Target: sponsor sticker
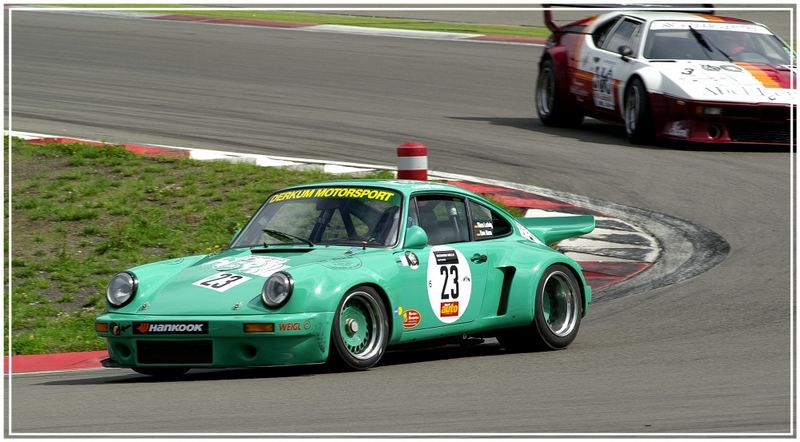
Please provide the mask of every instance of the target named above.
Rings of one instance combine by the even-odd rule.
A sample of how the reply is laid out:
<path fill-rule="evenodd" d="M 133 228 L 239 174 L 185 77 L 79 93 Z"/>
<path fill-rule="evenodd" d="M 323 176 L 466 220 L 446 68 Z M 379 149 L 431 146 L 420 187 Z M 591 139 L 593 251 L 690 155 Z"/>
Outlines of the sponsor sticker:
<path fill-rule="evenodd" d="M 287 323 L 280 323 L 279 326 L 279 330 L 282 331 L 298 331 L 302 328 L 299 322 L 289 322 Z"/>
<path fill-rule="evenodd" d="M 649 29 L 654 30 L 688 30 L 690 27 L 696 30 L 708 30 L 723 31 L 742 32 L 764 34 L 771 34 L 766 28 L 756 25 L 741 23 L 719 22 L 700 22 L 678 21 L 654 21 Z"/>
<path fill-rule="evenodd" d="M 616 64 L 606 62 L 610 66 L 595 66 L 592 87 L 594 104 L 598 107 L 613 110 L 615 109 L 615 103 L 613 93 L 614 87 L 613 70 Z"/>
<path fill-rule="evenodd" d="M 402 312 L 402 325 L 404 329 L 413 329 L 418 326 L 421 320 L 421 314 L 415 309 L 409 309 Z"/>
<path fill-rule="evenodd" d="M 429 253 L 427 272 L 428 295 L 432 311 L 441 322 L 452 323 L 458 320 L 465 312 L 469 304 L 472 285 L 471 272 L 468 262 L 460 251 L 446 246 L 434 246 Z"/>
<path fill-rule="evenodd" d="M 399 261 L 402 266 L 406 266 L 414 270 L 418 269 L 419 265 L 419 260 L 417 255 L 407 250 L 404 254 L 399 257 Z"/>
<path fill-rule="evenodd" d="M 224 292 L 253 278 L 226 272 L 222 272 L 210 276 L 200 280 L 192 284 L 193 285 L 213 290 L 219 292 Z"/>
<path fill-rule="evenodd" d="M 540 240 L 525 227 L 520 223 L 515 221 L 516 225 L 520 232 L 521 236 L 538 244 L 543 244 L 541 240 Z"/>
<path fill-rule="evenodd" d="M 389 201 L 396 193 L 381 189 L 363 188 L 329 187 L 331 188 L 323 188 L 301 189 L 282 192 L 274 195 L 267 202 L 272 203 L 286 200 L 312 198 L 347 198 L 366 199 L 384 201 Z"/>
<path fill-rule="evenodd" d="M 440 308 L 440 316 L 443 317 L 454 317 L 452 316 L 459 317 L 459 302 L 442 302 Z"/>
<path fill-rule="evenodd" d="M 211 263 L 213 269 L 219 271 L 228 271 L 235 270 L 240 273 L 244 273 L 263 277 L 267 277 L 278 271 L 288 268 L 285 264 L 289 259 L 269 256 L 253 256 L 239 257 L 227 257 L 216 260 Z"/>
<path fill-rule="evenodd" d="M 133 334 L 139 335 L 158 334 L 208 334 L 208 322 L 133 322 Z"/>

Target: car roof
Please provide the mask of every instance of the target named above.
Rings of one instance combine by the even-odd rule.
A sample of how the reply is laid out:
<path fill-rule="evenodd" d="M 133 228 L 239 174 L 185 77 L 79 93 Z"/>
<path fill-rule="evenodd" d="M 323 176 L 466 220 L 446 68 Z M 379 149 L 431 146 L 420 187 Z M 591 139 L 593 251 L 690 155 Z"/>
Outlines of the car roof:
<path fill-rule="evenodd" d="M 639 10 L 610 12 L 599 16 L 597 22 L 604 21 L 609 18 L 622 15 L 640 18 L 647 21 L 664 20 L 687 21 L 701 21 L 720 22 L 749 24 L 759 24 L 751 21 L 737 18 L 713 15 L 696 12 L 685 12 L 650 10 Z"/>

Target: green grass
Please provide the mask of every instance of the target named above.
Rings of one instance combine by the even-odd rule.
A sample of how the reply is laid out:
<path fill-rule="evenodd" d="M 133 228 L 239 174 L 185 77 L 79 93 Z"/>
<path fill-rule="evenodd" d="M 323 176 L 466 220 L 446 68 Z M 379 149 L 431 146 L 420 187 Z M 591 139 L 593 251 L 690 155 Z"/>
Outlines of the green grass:
<path fill-rule="evenodd" d="M 356 26 L 413 30 L 452 32 L 524 37 L 547 37 L 550 33 L 546 28 L 529 26 L 513 25 L 446 22 L 427 20 L 392 18 L 380 17 L 378 11 L 373 17 L 330 13 L 275 11 L 256 11 L 237 8 L 211 9 L 205 10 L 158 11 L 153 9 L 154 5 L 131 4 L 127 5 L 81 5 L 58 5 L 64 7 L 140 8 L 149 12 L 161 12 L 165 14 L 175 14 L 221 18 L 244 19 L 256 19 L 277 21 Z M 175 8 L 198 8 L 197 6 L 181 5 L 157 5 L 162 7 Z"/>
<path fill-rule="evenodd" d="M 104 291 L 109 278 L 117 272 L 136 265 L 186 255 L 208 253 L 226 245 L 235 231 L 241 227 L 269 193 L 281 187 L 299 183 L 353 177 L 281 168 L 268 168 L 224 162 L 203 162 L 177 158 L 136 156 L 121 148 L 98 148 L 75 144 L 38 146 L 14 138 L 10 149 L 13 163 L 11 283 L 13 348 L 6 354 L 27 354 L 104 349 L 106 344 L 94 334 L 94 319 L 105 308 Z M 391 178 L 391 172 L 380 172 L 367 178 Z"/>

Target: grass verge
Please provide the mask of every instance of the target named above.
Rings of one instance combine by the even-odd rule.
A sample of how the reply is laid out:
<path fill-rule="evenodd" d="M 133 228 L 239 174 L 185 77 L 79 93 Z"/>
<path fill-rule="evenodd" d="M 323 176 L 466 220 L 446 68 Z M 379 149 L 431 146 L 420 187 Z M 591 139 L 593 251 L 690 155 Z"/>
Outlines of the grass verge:
<path fill-rule="evenodd" d="M 137 156 L 121 148 L 99 148 L 76 144 L 36 145 L 14 138 L 11 148 L 13 175 L 11 219 L 12 311 L 11 332 L 13 336 L 11 354 L 30 354 L 104 349 L 106 344 L 94 334 L 93 320 L 105 307 L 104 291 L 109 278 L 117 272 L 139 264 L 187 255 L 208 253 L 226 245 L 235 231 L 241 227 L 269 193 L 282 187 L 300 183 L 353 177 L 284 168 L 268 168 L 225 162 L 204 162 L 178 158 Z M 390 171 L 366 175 L 370 178 L 391 178 Z"/>
<path fill-rule="evenodd" d="M 255 19 L 289 22 L 341 25 L 412 30 L 468 33 L 517 37 L 530 37 L 545 38 L 551 34 L 546 28 L 529 26 L 513 25 L 446 22 L 427 20 L 382 17 L 378 15 L 372 16 L 359 16 L 342 14 L 281 11 L 256 11 L 239 8 L 232 8 L 200 10 L 163 11 L 153 10 L 154 5 L 82 5 L 58 5 L 64 7 L 111 8 L 115 7 L 136 8 L 142 8 L 142 12 L 160 12 L 166 15 L 175 14 L 218 18 L 241 19 Z M 159 5 L 164 7 L 175 8 L 198 8 L 198 6 L 180 5 Z"/>

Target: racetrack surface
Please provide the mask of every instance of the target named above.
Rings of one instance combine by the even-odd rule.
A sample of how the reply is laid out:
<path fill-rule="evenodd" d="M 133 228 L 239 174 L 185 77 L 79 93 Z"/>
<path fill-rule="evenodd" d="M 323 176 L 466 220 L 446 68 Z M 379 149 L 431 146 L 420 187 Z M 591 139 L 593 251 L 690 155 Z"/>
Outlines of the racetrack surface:
<path fill-rule="evenodd" d="M 317 367 L 190 372 L 182 382 L 155 382 L 126 370 L 95 370 L 55 374 L 13 375 L 10 430 L 15 433 L 91 433 L 95 432 L 194 433 L 599 433 L 789 433 L 790 421 L 790 174 L 788 153 L 741 149 L 708 150 L 629 146 L 620 127 L 592 121 L 577 130 L 545 129 L 533 116 L 533 88 L 540 48 L 530 47 L 372 37 L 14 11 L 12 19 L 12 129 L 97 139 L 392 164 L 395 146 L 406 140 L 420 140 L 430 148 L 429 168 L 540 186 L 672 215 L 718 232 L 731 246 L 729 258 L 709 271 L 682 283 L 593 304 L 575 343 L 563 352 L 508 354 L 491 344 L 467 348 L 390 353 L 379 367 L 363 373 L 333 373 Z"/>

